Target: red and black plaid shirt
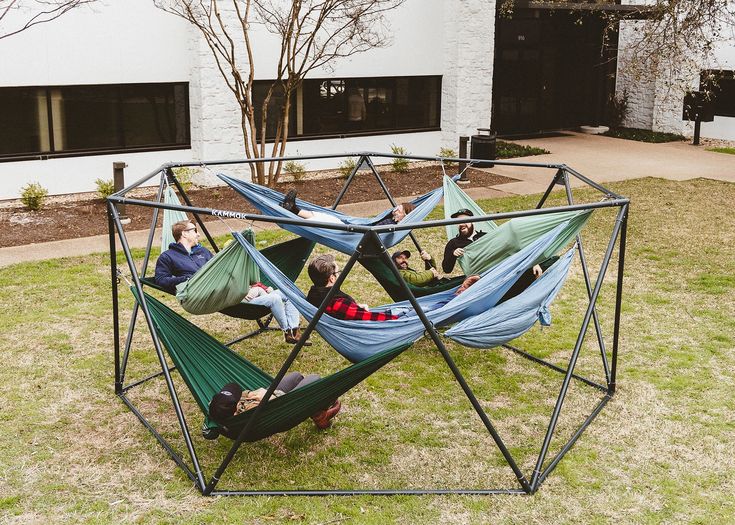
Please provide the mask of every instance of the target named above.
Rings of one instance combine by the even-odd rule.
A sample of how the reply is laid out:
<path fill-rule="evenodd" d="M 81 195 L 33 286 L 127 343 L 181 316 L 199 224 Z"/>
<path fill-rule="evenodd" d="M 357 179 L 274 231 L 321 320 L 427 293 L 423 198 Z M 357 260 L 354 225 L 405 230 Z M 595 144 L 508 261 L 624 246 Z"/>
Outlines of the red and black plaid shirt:
<path fill-rule="evenodd" d="M 397 316 L 377 311 L 370 311 L 360 307 L 358 304 L 349 298 L 343 297 L 335 297 L 332 301 L 326 308 L 325 312 L 333 317 L 340 319 L 349 320 L 378 321 L 384 321 L 393 319 L 397 319 Z"/>
<path fill-rule="evenodd" d="M 347 320 L 386 321 L 386 320 L 397 319 L 397 317 L 389 313 L 376 311 L 372 312 L 360 307 L 352 297 L 338 290 L 331 300 L 330 304 L 326 307 L 325 312 L 329 315 L 335 318 Z M 325 297 L 331 288 L 325 287 L 312 286 L 307 296 L 307 300 L 314 306 L 319 307 Z"/>

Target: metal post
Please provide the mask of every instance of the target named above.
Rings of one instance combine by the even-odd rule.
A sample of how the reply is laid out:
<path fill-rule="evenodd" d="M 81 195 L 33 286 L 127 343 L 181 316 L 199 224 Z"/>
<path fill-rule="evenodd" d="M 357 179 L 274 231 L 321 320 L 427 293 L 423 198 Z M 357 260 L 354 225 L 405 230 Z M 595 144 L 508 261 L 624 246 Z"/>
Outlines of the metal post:
<path fill-rule="evenodd" d="M 273 392 L 288 371 L 291 365 L 298 355 L 327 307 L 361 254 L 359 247 L 350 258 L 318 309 L 316 313 L 302 333 L 300 338 L 274 378 L 263 397 L 263 401 L 254 408 L 251 416 L 243 428 L 215 473 L 202 491 L 203 495 L 210 495 L 247 435 L 257 420 L 260 413 L 268 402 Z"/>
<path fill-rule="evenodd" d="M 699 114 L 699 112 L 696 116 L 695 123 L 693 141 L 693 145 L 699 145 L 700 143 L 701 118 Z"/>
<path fill-rule="evenodd" d="M 622 216 L 625 208 L 621 208 L 618 214 L 617 220 L 601 266 L 596 283 L 583 320 L 569 363 L 552 415 L 536 465 L 534 469 L 531 484 L 534 492 L 538 486 L 539 478 L 548 450 L 571 379 L 592 315 L 593 309 L 602 286 L 605 274 L 611 258 L 613 249 L 620 230 Z"/>
<path fill-rule="evenodd" d="M 426 328 L 428 334 L 442 355 L 454 376 L 503 455 L 506 461 L 516 476 L 526 494 L 531 492 L 531 487 L 483 409 L 444 345 L 431 321 L 427 318 L 420 305 L 407 285 L 397 268 L 380 241 L 376 233 L 371 231 L 366 234 L 372 236 L 376 245 L 381 247 L 381 256 L 385 265 L 390 269 L 420 319 Z"/>
<path fill-rule="evenodd" d="M 114 353 L 114 374 L 115 378 L 114 383 L 115 393 L 119 395 L 122 391 L 122 379 L 120 371 L 120 342 L 118 292 L 117 281 L 116 245 L 115 236 L 115 228 L 111 209 L 113 205 L 109 200 L 107 204 L 108 210 L 108 227 L 110 254 L 111 282 L 113 319 Z"/>
<path fill-rule="evenodd" d="M 341 190 L 331 208 L 336 209 L 350 185 L 357 172 L 362 165 L 363 161 L 367 158 L 363 155 L 359 157 L 359 158 L 355 166 L 347 178 Z"/>
<path fill-rule="evenodd" d="M 610 395 L 614 394 L 616 387 L 617 362 L 618 354 L 621 312 L 624 268 L 626 244 L 627 225 L 628 211 L 629 205 L 625 205 L 620 234 L 618 273 L 614 319 L 613 340 L 612 360 L 610 380 L 608 391 Z"/>
<path fill-rule="evenodd" d="M 563 180 L 565 172 L 563 168 L 559 168 L 554 177 L 541 198 L 536 207 L 536 209 L 541 209 L 546 201 L 548 197 L 553 189 L 554 185 L 563 184 Z"/>
<path fill-rule="evenodd" d="M 469 138 L 468 136 L 459 136 L 459 157 L 463 159 L 468 158 L 467 149 Z M 469 179 L 466 174 L 466 170 L 467 162 L 460 162 L 458 165 L 458 169 L 460 176 L 459 183 L 469 183 Z"/>
<path fill-rule="evenodd" d="M 124 176 L 124 170 L 128 165 L 124 162 L 113 162 L 113 183 L 115 192 L 119 192 L 125 187 Z M 120 204 L 118 207 L 118 211 L 120 215 L 121 222 L 124 224 L 128 224 L 131 220 L 126 215 L 125 204 Z"/>
<path fill-rule="evenodd" d="M 141 281 L 140 281 L 128 243 L 115 208 L 110 206 L 110 210 L 117 229 L 119 238 L 138 294 L 140 298 L 140 307 L 146 319 L 148 327 L 160 365 L 163 371 L 169 393 L 183 434 L 184 440 L 195 470 L 198 485 L 203 488 L 205 484 L 204 478 L 188 428 L 184 414 L 175 389 L 163 351 L 162 346 L 146 303 Z"/>

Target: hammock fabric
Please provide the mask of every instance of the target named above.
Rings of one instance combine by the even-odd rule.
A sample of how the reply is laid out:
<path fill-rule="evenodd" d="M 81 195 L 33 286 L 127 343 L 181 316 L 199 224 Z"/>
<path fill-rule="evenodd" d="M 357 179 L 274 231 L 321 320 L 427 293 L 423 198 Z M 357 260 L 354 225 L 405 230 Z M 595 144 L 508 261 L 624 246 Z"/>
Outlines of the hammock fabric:
<path fill-rule="evenodd" d="M 393 300 L 397 302 L 406 300 L 407 298 L 400 285 L 391 271 L 382 260 L 374 257 L 363 257 L 358 260 L 376 279 Z M 461 276 L 440 281 L 436 283 L 425 286 L 416 286 L 406 282 L 406 284 L 415 297 L 421 297 L 452 289 L 462 284 L 466 276 Z"/>
<path fill-rule="evenodd" d="M 245 198 L 263 214 L 271 217 L 280 218 L 299 219 L 298 216 L 281 207 L 284 197 L 282 193 L 265 187 L 219 174 L 220 178 Z M 282 224 L 279 226 L 291 232 L 347 254 L 352 254 L 363 237 L 363 233 L 336 230 L 318 227 L 316 222 L 302 219 L 305 225 Z M 374 224 L 389 216 L 392 208 L 372 218 L 353 217 L 334 210 L 296 199 L 296 203 L 301 209 L 329 214 L 346 224 L 364 226 Z M 444 190 L 440 187 L 411 201 L 417 207 L 403 219 L 402 223 L 414 223 L 422 221 L 440 201 Z M 383 233 L 379 236 L 384 246 L 391 247 L 397 244 L 409 234 L 409 230 Z"/>
<path fill-rule="evenodd" d="M 437 327 L 451 324 L 483 312 L 496 305 L 521 274 L 551 245 L 564 230 L 566 224 L 562 224 L 481 275 L 481 279 L 459 296 L 454 295 L 454 289 L 418 298 L 418 302 L 429 320 Z M 390 348 L 408 345 L 422 337 L 425 327 L 407 301 L 375 308 L 375 310 L 391 309 L 394 313 L 402 312 L 406 314 L 397 319 L 380 322 L 342 320 L 326 315 L 322 316 L 316 326 L 317 332 L 336 350 L 350 361 L 357 362 Z M 256 262 L 260 268 L 292 303 L 307 320 L 311 320 L 318 309 L 307 302 L 303 293 L 240 235 L 233 234 L 240 244 Z"/>
<path fill-rule="evenodd" d="M 476 229 L 485 231 L 486 234 L 467 246 L 464 255 L 457 259 L 465 275 L 477 274 L 496 264 L 508 256 L 517 252 L 562 223 L 566 224 L 564 231 L 557 238 L 539 257 L 535 262 L 537 263 L 560 251 L 567 243 L 577 235 L 591 215 L 592 210 L 580 212 L 560 212 L 534 216 L 513 218 L 499 226 L 491 222 L 474 223 Z M 450 218 L 451 214 L 464 207 L 471 209 L 479 216 L 486 213 L 478 206 L 451 180 L 445 177 L 444 181 L 445 199 L 445 218 Z M 449 238 L 456 236 L 456 226 L 453 232 Z M 452 233 L 447 226 L 447 234 Z"/>
<path fill-rule="evenodd" d="M 183 308 L 193 314 L 219 312 L 232 317 L 249 320 L 256 320 L 270 314 L 269 307 L 241 302 L 248 290 L 248 286 L 240 297 L 242 283 L 249 284 L 254 275 L 266 285 L 276 287 L 266 276 L 262 276 L 256 264 L 237 244 L 233 242 L 217 254 L 187 282 L 194 283 L 194 287 L 181 286 L 182 291 L 177 290 L 177 299 L 185 298 L 186 303 L 182 302 Z M 308 239 L 296 238 L 264 248 L 260 253 L 283 273 L 286 279 L 293 281 L 297 279 L 314 247 L 314 243 Z M 244 241 L 253 244 L 253 233 L 248 229 L 243 236 Z M 152 278 L 141 279 L 147 285 L 166 291 L 157 285 Z M 230 295 L 228 287 L 233 280 L 233 285 L 239 289 L 238 293 Z M 199 281 L 198 276 L 206 270 L 205 277 Z M 236 274 L 229 274 L 228 271 L 241 271 Z M 258 274 L 254 274 L 250 267 L 254 268 Z M 227 251 L 226 257 L 219 256 Z M 221 262 L 214 264 L 215 259 Z"/>
<path fill-rule="evenodd" d="M 170 243 L 175 242 L 172 231 L 172 227 L 174 223 L 189 219 L 184 211 L 165 209 L 163 213 L 163 219 L 161 241 L 161 252 L 165 251 L 168 247 Z M 167 187 L 164 196 L 164 203 L 166 204 L 181 205 L 181 203 L 172 187 Z"/>
<path fill-rule="evenodd" d="M 571 249 L 546 271 L 522 293 L 480 314 L 459 322 L 444 333 L 445 336 L 463 345 L 478 348 L 489 348 L 503 344 L 521 335 L 531 328 L 537 320 L 544 326 L 550 326 L 551 316 L 548 308 L 565 281 L 576 249 Z"/>
<path fill-rule="evenodd" d="M 222 425 L 208 419 L 208 406 L 211 399 L 226 383 L 235 382 L 245 389 L 267 388 L 273 382 L 273 377 L 233 351 L 146 293 L 145 299 L 155 326 L 155 330 L 198 405 L 207 418 L 204 424 L 209 428 L 220 428 L 223 434 L 234 439 L 251 417 L 252 411 L 245 412 L 231 418 Z M 262 409 L 254 426 L 246 437 L 245 441 L 255 441 L 279 432 L 289 430 L 315 413 L 327 407 L 337 398 L 404 351 L 407 345 L 378 353 L 363 361 L 271 400 Z M 135 296 L 139 300 L 136 288 L 131 288 Z"/>

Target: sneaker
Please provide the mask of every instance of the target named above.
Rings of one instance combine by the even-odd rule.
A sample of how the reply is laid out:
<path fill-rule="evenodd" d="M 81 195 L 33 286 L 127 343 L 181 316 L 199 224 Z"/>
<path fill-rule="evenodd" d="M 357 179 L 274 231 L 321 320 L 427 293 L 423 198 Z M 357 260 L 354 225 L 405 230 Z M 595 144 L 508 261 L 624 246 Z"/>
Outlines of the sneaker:
<path fill-rule="evenodd" d="M 321 430 L 325 430 L 331 426 L 331 421 L 341 409 L 341 404 L 339 400 L 336 400 L 331 406 L 326 409 L 319 412 L 311 417 L 317 427 Z"/>
<path fill-rule="evenodd" d="M 286 343 L 291 344 L 295 344 L 300 340 L 301 336 L 300 330 L 297 328 L 295 329 L 284 330 L 284 334 Z M 310 346 L 312 345 L 311 341 L 307 339 L 302 346 Z"/>
<path fill-rule="evenodd" d="M 298 209 L 296 205 L 296 197 L 297 193 L 296 190 L 290 190 L 286 195 L 282 203 L 281 202 L 281 207 L 291 212 L 296 214 L 298 213 Z"/>

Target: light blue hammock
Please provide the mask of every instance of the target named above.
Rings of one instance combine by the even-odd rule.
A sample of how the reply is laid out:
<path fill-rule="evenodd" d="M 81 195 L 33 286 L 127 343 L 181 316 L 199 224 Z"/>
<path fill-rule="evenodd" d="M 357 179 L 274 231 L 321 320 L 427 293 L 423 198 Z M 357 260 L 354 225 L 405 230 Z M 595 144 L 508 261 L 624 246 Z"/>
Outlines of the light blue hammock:
<path fill-rule="evenodd" d="M 276 218 L 300 219 L 298 216 L 280 206 L 284 198 L 283 194 L 272 189 L 230 177 L 222 174 L 217 175 L 221 179 L 244 197 L 264 215 Z M 362 233 L 337 230 L 317 227 L 317 221 L 306 221 L 302 219 L 306 225 L 280 224 L 281 228 L 347 254 L 352 254 L 363 237 Z M 372 218 L 353 217 L 331 209 L 323 207 L 297 199 L 296 203 L 301 209 L 328 214 L 349 225 L 369 226 L 373 225 L 389 216 L 393 212 L 391 208 Z M 423 220 L 439 202 L 443 195 L 443 188 L 440 187 L 411 201 L 417 207 L 403 219 L 400 223 L 417 223 Z M 409 234 L 410 230 L 383 233 L 379 236 L 384 246 L 391 247 L 399 243 Z"/>
<path fill-rule="evenodd" d="M 495 306 L 507 291 L 526 269 L 553 243 L 564 228 L 564 223 L 482 274 L 480 280 L 459 296 L 453 295 L 457 288 L 416 299 L 430 321 L 436 327 L 445 326 L 482 313 Z M 352 362 L 358 362 L 383 350 L 413 343 L 424 335 L 425 327 L 408 302 L 405 301 L 373 309 L 379 311 L 388 308 L 394 312 L 409 311 L 398 319 L 380 322 L 368 321 L 340 320 L 324 314 L 316 325 L 317 332 L 338 352 Z M 307 320 L 312 320 L 318 309 L 309 303 L 302 292 L 238 233 L 232 233 L 260 268 L 294 305 Z"/>
<path fill-rule="evenodd" d="M 549 326 L 551 322 L 549 306 L 563 285 L 565 281 L 576 250 L 572 248 L 566 253 L 538 279 L 520 294 L 482 313 L 459 322 L 445 332 L 444 336 L 466 346 L 478 348 L 489 348 L 503 344 L 520 336 L 532 327 L 537 320 L 544 326 Z"/>

